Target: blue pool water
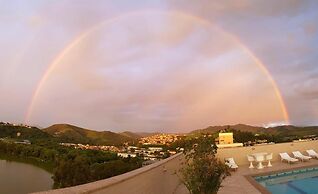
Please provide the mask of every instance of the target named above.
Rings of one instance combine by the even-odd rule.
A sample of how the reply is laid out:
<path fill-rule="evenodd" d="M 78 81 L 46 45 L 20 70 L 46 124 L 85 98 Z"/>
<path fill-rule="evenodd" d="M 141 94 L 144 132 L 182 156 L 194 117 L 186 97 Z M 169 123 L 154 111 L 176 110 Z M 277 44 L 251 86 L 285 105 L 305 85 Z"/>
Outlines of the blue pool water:
<path fill-rule="evenodd" d="M 253 178 L 257 181 L 257 182 L 263 186 L 269 191 L 274 194 L 318 194 L 318 167 L 313 167 L 315 168 L 307 168 L 301 169 L 285 172 L 272 174 L 263 176 L 258 176 Z"/>

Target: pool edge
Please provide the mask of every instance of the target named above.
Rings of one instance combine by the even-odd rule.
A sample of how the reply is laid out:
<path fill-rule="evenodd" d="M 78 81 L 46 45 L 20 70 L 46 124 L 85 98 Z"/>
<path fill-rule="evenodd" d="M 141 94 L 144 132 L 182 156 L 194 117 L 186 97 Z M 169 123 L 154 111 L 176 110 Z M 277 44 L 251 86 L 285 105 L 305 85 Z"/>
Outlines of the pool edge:
<path fill-rule="evenodd" d="M 314 167 L 318 167 L 318 166 L 316 163 L 315 165 L 311 165 L 299 167 L 289 168 L 290 169 L 275 170 L 267 172 L 252 173 L 247 175 L 243 175 L 251 185 L 255 187 L 261 194 L 272 194 L 266 188 L 257 182 L 254 178 L 254 177 L 258 176 L 262 176 L 269 175 L 275 173 L 282 173 L 295 170 L 302 169 L 310 168 Z M 294 164 L 289 164 L 292 165 Z"/>

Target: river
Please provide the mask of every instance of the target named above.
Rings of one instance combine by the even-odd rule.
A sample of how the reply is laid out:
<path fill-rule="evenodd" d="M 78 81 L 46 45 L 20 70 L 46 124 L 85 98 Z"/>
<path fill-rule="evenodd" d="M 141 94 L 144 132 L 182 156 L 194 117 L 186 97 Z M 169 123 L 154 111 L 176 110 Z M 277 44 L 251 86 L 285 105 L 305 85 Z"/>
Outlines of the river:
<path fill-rule="evenodd" d="M 0 160 L 0 194 L 24 194 L 28 193 L 33 192 L 48 190 L 52 189 L 53 184 L 52 175 L 46 171 L 38 167 L 28 164 L 21 163 L 12 161 Z"/>

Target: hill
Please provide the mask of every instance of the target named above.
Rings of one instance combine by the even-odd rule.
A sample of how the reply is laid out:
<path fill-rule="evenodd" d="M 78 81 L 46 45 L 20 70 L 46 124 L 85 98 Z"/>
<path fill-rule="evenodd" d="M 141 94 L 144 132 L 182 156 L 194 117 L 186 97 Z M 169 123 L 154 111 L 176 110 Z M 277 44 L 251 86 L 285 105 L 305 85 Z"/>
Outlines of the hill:
<path fill-rule="evenodd" d="M 159 132 L 137 132 L 135 133 L 142 137 L 148 137 L 153 136 L 161 133 Z"/>
<path fill-rule="evenodd" d="M 120 145 L 126 142 L 137 142 L 139 138 L 150 136 L 157 133 L 135 133 L 127 131 L 119 133 L 115 133 L 110 131 L 94 131 L 67 124 L 56 124 L 44 129 L 40 129 L 36 127 L 18 126 L 10 124 L 7 124 L 0 122 L 0 138 L 6 138 L 22 140 L 27 139 L 33 142 L 46 142 L 48 141 L 61 142 L 78 143 L 94 145 Z M 300 138 L 311 135 L 318 135 L 318 126 L 301 127 L 289 125 L 266 128 L 241 124 L 235 125 L 212 126 L 202 129 L 196 130 L 189 133 L 190 135 L 203 134 L 211 134 L 216 133 L 222 130 L 232 129 L 244 132 L 249 132 L 261 134 L 267 134 L 281 137 Z"/>
<path fill-rule="evenodd" d="M 13 139 L 24 140 L 26 139 L 34 141 L 35 140 L 45 140 L 52 139 L 53 137 L 47 133 L 35 127 L 16 126 L 11 124 L 7 124 L 1 123 L 0 126 L 0 138 L 8 138 Z"/>
<path fill-rule="evenodd" d="M 119 133 L 120 135 L 125 136 L 129 138 L 135 139 L 139 139 L 143 137 L 143 136 L 137 133 L 135 133 L 128 131 L 123 132 Z"/>
<path fill-rule="evenodd" d="M 90 130 L 67 124 L 56 124 L 44 129 L 41 130 L 59 139 L 59 141 L 64 142 L 80 143 L 84 144 L 99 145 L 118 145 L 122 144 L 126 142 L 131 142 L 136 141 L 139 137 L 139 136 L 133 133 L 129 132 L 120 133 L 116 133 L 109 131 L 102 131 L 102 132 Z"/>
<path fill-rule="evenodd" d="M 301 136 L 314 135 L 318 135 L 318 126 L 300 127 L 296 126 L 288 125 L 273 127 L 266 128 L 262 127 L 251 126 L 249 125 L 239 124 L 237 125 L 216 126 L 211 126 L 204 129 L 201 129 L 190 132 L 190 134 L 206 133 L 210 133 L 210 134 L 218 132 L 222 130 L 231 129 L 238 130 L 246 132 L 249 132 L 263 134 L 267 134 L 285 136 Z"/>
<path fill-rule="evenodd" d="M 195 130 L 191 132 L 190 133 L 190 134 L 201 133 L 214 133 L 218 132 L 222 130 L 233 129 L 248 132 L 261 132 L 266 128 L 253 126 L 242 124 L 238 124 L 236 125 L 232 125 L 214 126 L 210 126 L 206 128 L 202 129 Z"/>

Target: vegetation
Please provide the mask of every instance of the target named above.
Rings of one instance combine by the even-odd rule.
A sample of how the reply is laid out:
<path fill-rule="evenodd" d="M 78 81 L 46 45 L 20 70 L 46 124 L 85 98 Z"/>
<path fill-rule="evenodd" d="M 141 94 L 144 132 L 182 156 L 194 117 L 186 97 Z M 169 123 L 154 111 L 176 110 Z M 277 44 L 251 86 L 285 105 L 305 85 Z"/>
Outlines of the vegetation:
<path fill-rule="evenodd" d="M 65 124 L 57 124 L 44 129 L 42 130 L 54 137 L 59 139 L 60 142 L 65 142 L 78 143 L 94 145 L 120 145 L 126 142 L 133 142 L 137 141 L 137 137 L 139 137 L 138 135 L 130 132 L 118 133 L 116 133 L 108 131 L 100 131 L 102 132 L 85 129 L 71 125 Z"/>
<path fill-rule="evenodd" d="M 18 144 L 10 142 L 0 141 L 0 158 L 30 163 L 39 166 L 52 173 L 53 173 L 54 187 L 57 188 L 67 187 L 94 181 L 107 178 L 127 172 L 138 168 L 142 166 L 142 160 L 138 158 L 124 158 L 118 157 L 116 153 L 91 150 L 81 150 L 64 147 L 53 143 L 49 146 L 47 145 L 43 146 L 35 144 L 30 145 Z"/>
<path fill-rule="evenodd" d="M 64 142 L 77 143 L 95 145 L 121 145 L 126 142 L 136 142 L 140 136 L 131 132 L 116 133 L 108 131 L 104 131 L 100 132 L 86 129 L 66 124 L 58 124 L 41 130 L 41 129 L 35 127 L 27 128 L 29 127 L 8 125 L 0 122 L 0 138 L 10 138 L 18 140 L 24 140 L 26 139 L 32 142 L 40 142 L 38 141 L 47 142 L 47 141 L 54 142 Z"/>
<path fill-rule="evenodd" d="M 256 142 L 261 142 L 265 140 L 267 142 L 281 143 L 285 142 L 289 142 L 296 139 L 302 138 L 303 136 L 300 137 L 296 136 L 291 136 L 279 134 L 275 135 L 268 133 L 257 134 L 250 132 L 235 130 L 231 129 L 228 131 L 233 132 L 233 134 L 235 142 L 242 143 L 250 143 L 250 145 L 252 145 Z"/>
<path fill-rule="evenodd" d="M 0 122 L 0 158 L 2 159 L 19 161 L 33 164 L 42 168 L 52 173 L 55 185 L 55 188 L 67 187 L 98 180 L 124 173 L 142 166 L 142 160 L 139 158 L 120 158 L 115 153 L 109 152 L 89 150 L 79 150 L 68 147 L 60 146 L 59 143 L 63 142 L 78 143 L 96 145 L 120 145 L 127 141 L 132 144 L 136 144 L 136 140 L 140 135 L 129 132 L 115 133 L 107 131 L 103 132 L 93 131 L 70 125 L 54 125 L 48 128 L 42 130 L 35 127 L 16 126 L 3 123 Z M 216 193 L 220 186 L 221 182 L 228 174 L 228 170 L 224 164 L 215 157 L 216 149 L 214 144 L 214 140 L 217 136 L 217 132 L 224 129 L 233 132 L 235 141 L 243 143 L 261 140 L 278 143 L 300 138 L 310 135 L 318 135 L 318 127 L 304 127 L 284 126 L 265 129 L 261 127 L 253 127 L 245 125 L 236 125 L 234 126 L 212 127 L 202 130 L 196 131 L 168 146 L 162 146 L 164 151 L 168 150 L 177 150 L 177 148 L 185 148 L 186 158 L 186 164 L 182 171 L 184 183 L 192 193 Z M 32 144 L 20 144 L 15 141 L 29 140 Z M 169 157 L 169 153 L 167 155 L 163 157 Z"/>
<path fill-rule="evenodd" d="M 184 183 L 188 189 L 192 194 L 216 194 L 221 186 L 222 181 L 225 177 L 230 175 L 228 167 L 222 162 L 218 160 L 215 156 L 217 149 L 213 138 L 205 136 L 201 137 L 196 139 L 191 139 L 187 145 L 189 145 L 192 143 L 195 143 L 192 149 L 188 146 L 187 146 L 185 150 L 186 156 L 186 162 L 185 166 L 181 170 L 182 175 L 182 179 Z"/>
<path fill-rule="evenodd" d="M 0 138 L 10 138 L 18 140 L 23 140 L 27 139 L 33 142 L 37 142 L 40 140 L 46 141 L 51 140 L 52 142 L 54 138 L 49 134 L 39 129 L 34 127 L 30 128 L 25 127 L 8 125 L 0 124 Z"/>
<path fill-rule="evenodd" d="M 18 161 L 26 162 L 27 163 L 31 163 L 41 167 L 50 172 L 53 172 L 54 166 L 54 162 L 56 158 L 57 155 L 57 151 L 52 149 L 41 147 L 43 146 L 29 145 L 17 144 L 10 142 L 8 142 L 0 141 L 0 154 L 2 159 Z"/>
<path fill-rule="evenodd" d="M 301 138 L 305 136 L 312 135 L 318 135 L 318 126 L 303 127 L 299 127 L 290 125 L 271 127 L 266 128 L 264 127 L 258 127 L 240 124 L 236 125 L 216 126 L 211 126 L 207 128 L 193 131 L 189 134 L 213 134 L 218 132 L 222 130 L 233 129 L 243 132 L 250 132 L 254 134 L 260 134 L 278 136 L 283 138 L 284 139 L 283 137 L 288 137 L 285 139 L 290 139 Z"/>
<path fill-rule="evenodd" d="M 313 126 L 311 127 L 303 127 L 289 126 L 291 125 L 272 127 L 267 128 L 261 127 L 256 127 L 247 125 L 239 124 L 240 125 L 226 126 L 211 126 L 205 129 L 202 129 L 191 132 L 190 134 L 194 136 L 199 136 L 203 134 L 211 134 L 217 137 L 216 134 L 220 131 L 234 132 L 234 140 L 239 143 L 254 142 L 260 140 L 267 140 L 267 142 L 272 142 L 277 143 L 288 142 L 299 139 L 305 138 L 308 136 L 318 136 L 318 127 Z"/>
<path fill-rule="evenodd" d="M 68 141 L 78 143 L 86 143 L 97 144 L 102 141 L 106 145 L 116 145 L 121 143 L 125 140 L 131 139 L 126 136 L 119 135 L 115 133 L 101 132 L 96 132 L 75 127 L 69 125 L 65 128 L 58 128 L 62 125 L 55 126 L 55 130 L 59 135 L 47 133 L 48 131 L 39 129 L 34 127 L 16 126 L 0 123 L 0 159 L 10 160 L 33 164 L 53 173 L 54 187 L 59 188 L 77 185 L 111 177 L 117 175 L 133 170 L 142 166 L 143 159 L 137 158 L 124 158 L 118 157 L 116 153 L 103 151 L 91 150 L 84 150 L 76 149 L 59 145 L 60 142 Z M 21 142 L 28 139 L 32 144 L 21 144 Z M 108 141 L 109 138 L 115 138 L 111 141 Z"/>
<path fill-rule="evenodd" d="M 53 177 L 56 188 L 67 187 L 94 181 L 107 178 L 121 174 L 142 167 L 142 160 L 138 158 L 121 158 L 116 156 L 118 155 L 114 153 L 89 150 L 72 150 L 58 158 L 54 172 L 54 176 Z"/>

